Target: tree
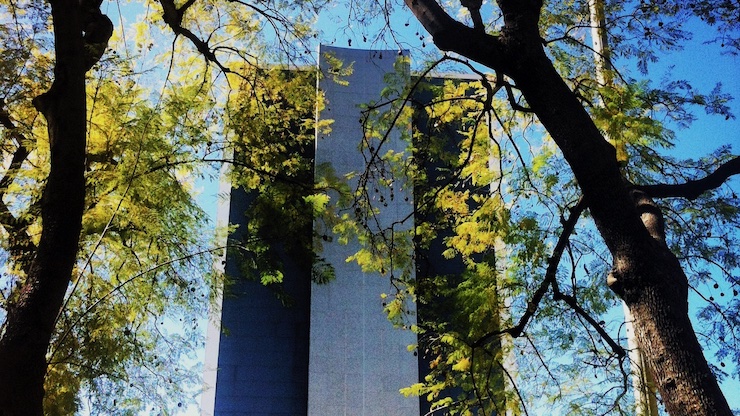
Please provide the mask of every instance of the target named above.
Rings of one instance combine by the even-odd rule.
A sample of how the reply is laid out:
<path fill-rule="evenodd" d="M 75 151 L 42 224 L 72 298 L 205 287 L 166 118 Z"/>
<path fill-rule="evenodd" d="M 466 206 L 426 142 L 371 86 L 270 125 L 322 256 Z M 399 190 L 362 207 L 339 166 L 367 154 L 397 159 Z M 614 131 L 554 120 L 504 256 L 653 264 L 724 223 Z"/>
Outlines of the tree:
<path fill-rule="evenodd" d="M 102 11 L 102 2 L 54 1 L 3 1 L 0 26 L 5 44 L 0 49 L 1 82 L 0 131 L 4 133 L 0 212 L 3 240 L 2 330 L 0 340 L 0 414 L 69 414 L 78 410 L 86 394 L 91 413 L 136 412 L 149 405 L 170 412 L 190 402 L 199 381 L 198 367 L 187 368 L 202 341 L 197 321 L 204 316 L 217 276 L 210 272 L 215 257 L 224 249 L 209 241 L 210 226 L 194 199 L 191 181 L 209 172 L 207 166 L 228 161 L 222 153 L 256 139 L 245 131 L 245 114 L 232 111 L 252 99 L 251 114 L 265 122 L 263 130 L 287 121 L 276 119 L 277 104 L 260 104 L 265 85 L 275 85 L 278 74 L 257 74 L 260 58 L 272 62 L 294 60 L 309 29 L 301 8 L 275 10 L 242 4 L 175 3 L 163 1 L 136 23 L 119 31 Z M 255 186 L 280 173 L 276 153 L 288 167 L 291 154 L 267 147 L 242 164 L 253 175 L 244 180 Z M 168 69 L 151 71 L 151 62 L 169 57 Z M 240 103 L 229 99 L 229 93 L 238 85 Z M 290 47 L 267 49 L 265 45 L 296 42 Z M 276 30 L 281 36 L 266 40 L 267 27 Z M 226 46 L 225 40 L 239 44 L 239 48 Z M 196 29 L 182 27 L 197 22 Z"/>
<path fill-rule="evenodd" d="M 470 218 L 475 231 L 461 235 L 460 222 L 455 222 L 457 236 L 447 240 L 451 253 L 481 254 L 496 247 L 493 241 L 481 241 L 481 223 L 506 236 L 508 244 L 524 244 L 524 249 L 515 251 L 532 272 L 547 270 L 541 285 L 532 287 L 522 318 L 514 325 L 487 333 L 465 334 L 468 352 L 504 335 L 520 337 L 540 306 L 545 292 L 552 290 L 553 298 L 569 305 L 599 333 L 618 357 L 625 353 L 579 305 L 594 294 L 580 293 L 575 281 L 569 295 L 558 285 L 557 269 L 576 222 L 586 207 L 611 257 L 612 268 L 603 281 L 629 308 L 634 317 L 638 341 L 647 358 L 666 410 L 672 415 L 731 414 L 689 320 L 688 298 L 690 283 L 676 253 L 693 270 L 690 253 L 699 244 L 666 236 L 665 229 L 676 230 L 690 202 L 709 194 L 715 196 L 701 205 L 736 225 L 736 198 L 729 188 L 716 192 L 730 176 L 738 173 L 738 160 L 726 151 L 717 153 L 705 164 L 687 165 L 700 175 L 678 184 L 655 183 L 662 177 L 678 177 L 681 164 L 659 157 L 650 147 L 666 143 L 667 137 L 660 126 L 643 115 L 663 105 L 671 117 L 685 117 L 681 105 L 696 103 L 728 117 L 726 99 L 717 90 L 708 96 L 693 93 L 687 98 L 674 91 L 650 89 L 625 79 L 613 89 L 598 84 L 588 72 L 592 67 L 574 56 L 591 54 L 577 34 L 578 27 L 589 27 L 588 11 L 585 4 L 544 5 L 542 1 L 499 1 L 490 10 L 472 2 L 461 2 L 472 18 L 472 28 L 453 18 L 438 1 L 410 0 L 404 2 L 428 32 L 439 49 L 462 56 L 495 71 L 494 81 L 483 80 L 482 94 L 504 93 L 514 111 L 534 114 L 561 153 L 579 188 L 583 198 L 577 204 L 570 189 L 571 202 L 561 205 L 562 227 L 551 254 L 544 256 L 543 235 L 535 217 L 520 215 L 516 231 L 500 229 L 514 225 L 503 215 L 512 215 L 506 200 L 481 199 L 475 215 L 467 215 L 466 201 L 474 196 L 466 195 L 454 208 L 442 206 L 438 209 Z M 636 57 L 642 70 L 654 56 L 654 48 L 670 48 L 686 33 L 679 30 L 680 24 L 693 17 L 715 25 L 730 54 L 738 52 L 736 7 L 726 2 L 681 3 L 677 2 L 608 4 L 614 52 Z M 529 160 L 529 173 L 506 182 L 522 188 L 517 198 L 541 194 L 543 199 L 553 198 L 558 172 L 542 163 L 555 163 L 552 154 L 541 154 Z M 477 158 L 473 144 L 483 128 L 466 129 L 470 149 L 464 163 L 452 162 L 474 187 L 486 182 L 475 177 L 489 168 Z M 507 135 L 508 117 L 488 99 L 471 111 L 461 106 L 462 118 L 488 110 Z M 717 264 L 734 268 L 735 255 L 706 252 L 702 256 L 711 262 L 724 255 L 728 256 Z M 486 27 L 479 17 L 481 9 L 493 17 Z M 653 200 L 661 198 L 684 198 L 667 202 L 663 209 Z M 730 317 L 724 330 L 732 334 L 738 330 Z M 719 313 L 737 314 L 736 305 Z M 691 91 L 689 85 L 677 83 L 672 86 Z M 443 187 L 434 190 L 436 199 L 447 189 Z M 605 102 L 603 111 L 596 106 L 597 98 Z M 531 173 L 545 180 L 532 182 Z M 450 97 L 439 102 L 449 108 Z M 729 285 L 738 284 L 728 273 Z M 485 267 L 485 262 L 477 261 L 474 267 Z M 481 250 L 470 245 L 478 240 Z M 604 139 L 608 131 L 612 143 Z M 669 222 L 663 217 L 668 208 Z"/>
<path fill-rule="evenodd" d="M 135 39 L 137 54 L 129 54 L 125 36 L 117 37 L 99 2 L 60 0 L 29 2 L 3 1 L 2 94 L 0 118 L 4 134 L 0 213 L 9 286 L 3 291 L 6 316 L 0 336 L 0 414 L 42 414 L 45 381 L 59 412 L 74 411 L 81 384 L 92 390 L 126 386 L 133 364 L 144 362 L 143 350 L 158 345 L 157 326 L 166 303 L 182 306 L 178 316 L 189 316 L 188 302 L 199 276 L 186 276 L 179 262 L 211 249 L 192 237 L 200 231 L 197 212 L 177 175 L 196 172 L 193 162 L 224 161 L 212 151 L 234 148 L 233 134 L 217 141 L 211 129 L 229 131 L 228 111 L 234 103 L 224 98 L 237 85 L 257 97 L 262 76 L 252 69 L 262 62 L 295 63 L 310 49 L 311 17 L 323 3 L 304 1 L 273 3 L 170 1 L 146 4 L 152 11 L 135 28 L 153 35 Z M 538 1 L 499 1 L 497 12 L 475 1 L 461 3 L 472 17 L 472 28 L 453 19 L 436 1 L 407 0 L 407 4 L 443 51 L 453 51 L 493 70 L 498 76 L 469 87 L 481 93 L 471 108 L 436 104 L 433 115 L 443 124 L 462 118 L 470 137 L 462 143 L 479 150 L 472 159 L 448 156 L 441 133 L 427 139 L 428 151 L 454 166 L 453 172 L 479 186 L 489 181 L 485 141 L 492 137 L 476 127 L 485 115 L 503 115 L 500 134 L 512 134 L 513 125 L 535 119 L 512 115 L 535 114 L 559 148 L 583 193 L 583 203 L 569 183 L 553 149 L 545 146 L 509 179 L 523 195 L 555 195 L 555 190 L 566 190 L 550 218 L 563 217 L 563 226 L 544 232 L 536 215 L 514 212 L 506 199 L 486 198 L 448 187 L 452 182 L 430 188 L 428 208 L 440 213 L 460 234 L 449 239 L 450 257 L 461 255 L 471 268 L 461 289 L 439 279 L 418 295 L 461 300 L 450 311 L 469 335 L 438 338 L 430 347 L 441 354 L 433 377 L 451 377 L 424 389 L 435 394 L 452 385 L 483 392 L 471 372 L 502 361 L 469 356 L 477 348 L 497 344 L 501 334 L 522 335 L 534 316 L 562 312 L 544 299 L 548 289 L 607 341 L 606 331 L 585 312 L 603 308 L 601 285 L 573 284 L 568 294 L 556 278 L 562 253 L 574 254 L 571 232 L 586 206 L 614 261 L 610 287 L 628 304 L 638 321 L 640 341 L 654 367 L 662 397 L 671 413 L 700 414 L 723 408 L 723 400 L 688 322 L 687 281 L 674 252 L 716 261 L 731 276 L 734 254 L 700 242 L 711 231 L 725 243 L 735 238 L 722 232 L 717 218 L 737 225 L 737 198 L 725 187 L 706 197 L 738 169 L 727 149 L 705 161 L 688 165 L 693 176 L 680 171 L 686 165 L 656 156 L 651 147 L 666 141 L 667 133 L 643 114 L 663 104 L 671 117 L 686 117 L 682 105 L 694 103 L 726 115 L 722 93 L 701 95 L 682 82 L 665 91 L 626 81 L 605 89 L 584 75 L 593 66 L 582 59 L 582 42 L 571 32 L 584 25 L 585 5 L 567 3 L 545 8 Z M 716 25 L 728 49 L 737 51 L 737 17 L 730 2 L 709 1 L 689 4 L 613 3 L 607 8 L 614 23 L 612 48 L 644 65 L 654 57 L 652 45 L 671 47 L 682 32 L 676 27 L 692 15 Z M 497 330 L 500 301 L 485 287 L 501 268 L 494 251 L 505 236 L 519 274 L 509 282 L 501 281 L 503 289 L 530 297 L 517 324 Z M 136 57 L 169 44 L 166 81 L 160 88 L 127 83 Z M 277 160 L 298 167 L 306 161 L 267 154 L 244 163 L 257 175 L 243 179 L 251 186 L 284 173 L 271 164 Z M 735 306 L 715 313 L 728 321 L 716 331 L 730 331 L 727 342 L 722 338 L 718 354 L 737 354 Z M 690 216 L 696 229 L 663 235 L 662 227 L 680 226 L 685 214 Z M 651 198 L 686 197 L 669 203 L 665 223 Z M 495 91 L 506 95 L 512 114 L 492 105 Z M 103 58 L 106 44 L 119 41 L 117 58 Z M 693 179 L 681 185 L 662 185 L 656 179 Z M 497 225 L 495 234 L 480 234 L 480 225 Z M 538 277 L 543 270 L 546 277 L 538 283 L 520 277 L 527 273 Z M 178 204 L 162 204 L 168 188 Z M 568 333 L 554 330 L 553 339 L 567 340 Z M 99 409 L 120 405 L 111 396 Z M 470 199 L 483 209 L 461 209 Z M 604 141 L 602 131 L 608 131 L 617 148 Z M 605 103 L 602 110 L 593 105 L 599 96 Z M 631 159 L 621 171 L 625 151 Z M 251 124 L 237 119 L 232 128 Z M 616 356 L 620 348 L 605 341 Z M 441 326 L 426 334 L 445 333 Z M 485 395 L 470 396 L 482 404 Z M 278 125 L 292 124 L 278 116 Z M 483 15 L 494 18 L 486 27 Z"/>
<path fill-rule="evenodd" d="M 37 249 L 26 265 L 26 281 L 14 300 L 7 308 L 7 317 L 0 345 L 0 369 L 3 375 L 0 384 L 4 394 L 0 401 L 7 414 L 40 414 L 43 395 L 43 381 L 46 370 L 46 352 L 53 329 L 55 319 L 61 307 L 76 259 L 85 195 L 85 159 L 86 115 L 85 74 L 100 57 L 101 44 L 105 45 L 112 33 L 112 24 L 95 5 L 69 2 L 54 2 L 52 11 L 56 41 L 55 81 L 47 92 L 37 97 L 34 104 L 47 120 L 50 152 L 50 167 L 47 181 L 39 207 L 44 227 Z M 84 22 L 98 26 L 90 32 L 86 40 Z"/>
<path fill-rule="evenodd" d="M 121 387 L 136 383 L 137 387 L 117 396 L 121 406 L 136 398 L 142 376 L 131 369 L 146 370 L 146 365 L 176 364 L 194 340 L 192 327 L 184 327 L 180 338 L 165 337 L 155 323 L 167 309 L 169 318 L 178 319 L 178 313 L 202 315 L 205 302 L 187 302 L 201 297 L 191 284 L 197 279 L 181 266 L 187 262 L 203 271 L 213 248 L 199 236 L 203 215 L 165 158 L 177 154 L 182 145 L 162 132 L 184 139 L 175 127 L 194 127 L 177 123 L 200 109 L 168 98 L 162 117 L 142 99 L 145 94 L 125 61 L 115 57 L 99 62 L 112 30 L 111 22 L 90 4 L 75 10 L 66 4 L 55 18 L 62 19 L 56 75 L 62 79 L 45 94 L 54 61 L 44 46 L 48 38 L 44 21 L 50 17 L 46 10 L 27 4 L 4 4 L 2 29 L 7 38 L 3 55 L 3 157 L 10 162 L 3 178 L 3 248 L 8 257 L 4 267 L 2 352 L 2 414 L 40 414 L 45 381 L 47 385 L 45 414 L 70 414 L 78 408 L 80 391 L 121 393 L 120 389 L 111 389 L 111 379 Z M 160 354 L 160 360 L 145 357 L 141 351 L 165 347 L 164 338 L 174 350 Z M 191 373 L 170 374 L 170 385 L 181 386 Z M 76 33 L 82 23 L 72 17 L 88 15 L 84 34 Z M 110 397 L 95 393 L 101 413 Z M 182 99 L 194 99 L 197 89 L 177 92 Z M 47 113 L 45 123 L 30 103 L 36 95 L 35 105 Z M 152 400 L 157 394 L 153 388 L 148 399 Z"/>

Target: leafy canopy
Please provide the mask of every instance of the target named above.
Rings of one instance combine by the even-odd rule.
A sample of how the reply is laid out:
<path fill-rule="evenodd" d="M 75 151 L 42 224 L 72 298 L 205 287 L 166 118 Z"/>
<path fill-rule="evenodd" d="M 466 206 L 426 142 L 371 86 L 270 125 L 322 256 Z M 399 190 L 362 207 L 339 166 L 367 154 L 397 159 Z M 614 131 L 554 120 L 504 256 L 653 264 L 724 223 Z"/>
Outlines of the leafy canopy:
<path fill-rule="evenodd" d="M 354 197 L 361 210 L 338 230 L 361 230 L 359 239 L 366 246 L 352 258 L 365 268 L 388 276 L 398 287 L 397 293 L 384 295 L 390 320 L 406 325 L 402 304 L 410 299 L 418 302 L 417 326 L 408 326 L 419 332 L 418 354 L 429 364 L 424 381 L 401 391 L 424 397 L 435 407 L 465 414 L 500 412 L 531 412 L 544 408 L 567 414 L 634 414 L 633 396 L 629 392 L 629 362 L 626 356 L 626 334 L 619 301 L 605 283 L 612 264 L 610 256 L 584 208 L 579 189 L 565 160 L 509 79 L 498 74 L 488 74 L 452 56 L 445 55 L 420 70 L 422 82 L 412 79 L 397 101 L 370 103 L 365 135 L 376 139 L 362 149 L 378 156 L 361 175 Z M 699 159 L 688 159 L 674 146 L 699 115 L 721 125 L 734 121 L 732 98 L 718 82 L 704 91 L 687 81 L 649 77 L 658 59 L 678 50 L 693 34 L 686 29 L 707 23 L 718 32 L 715 46 L 726 53 L 737 54 L 737 18 L 727 3 L 607 2 L 607 26 L 614 67 L 608 72 L 609 84 L 599 79 L 590 43 L 590 17 L 586 2 L 548 2 L 539 24 L 548 54 L 602 132 L 615 147 L 626 179 L 638 186 L 685 182 L 702 178 L 736 157 L 730 146 L 717 141 L 715 150 Z M 658 201 L 666 217 L 668 244 L 688 272 L 694 325 L 719 380 L 740 380 L 738 332 L 738 255 L 731 249 L 737 245 L 738 201 L 733 180 L 693 198 L 665 198 Z M 390 193 L 395 174 L 414 182 L 415 206 L 406 219 L 415 223 L 411 231 L 373 230 L 374 197 Z M 406 137 L 410 152 L 402 157 L 384 148 L 383 136 L 400 113 L 399 129 L 413 120 L 414 132 Z M 425 74 L 450 69 L 470 73 L 472 79 L 451 78 L 443 81 Z M 494 6 L 484 5 L 490 32 L 497 33 L 502 18 Z M 410 280 L 407 260 L 408 247 L 415 247 L 416 278 Z M 399 109 L 404 101 L 413 103 L 414 115 Z M 374 178 L 377 189 L 366 189 L 363 177 Z M 444 4 L 453 11 L 459 4 Z"/>
<path fill-rule="evenodd" d="M 479 78 L 423 86 L 429 98 L 410 106 L 399 100 L 369 105 L 363 150 L 380 156 L 373 159 L 383 196 L 396 177 L 409 176 L 416 190 L 415 223 L 410 231 L 378 230 L 367 225 L 375 206 L 368 202 L 375 189 L 344 193 L 349 211 L 327 212 L 326 189 L 348 190 L 327 168 L 316 189 L 295 188 L 311 161 L 303 156 L 316 127 L 307 115 L 314 104 L 304 83 L 268 66 L 277 63 L 302 63 L 311 47 L 313 17 L 323 2 L 187 2 L 180 21 L 163 12 L 183 5 L 163 1 L 105 5 L 118 26 L 107 55 L 89 74 L 87 200 L 76 272 L 49 351 L 47 413 L 68 414 L 79 409 L 86 395 L 93 413 L 138 412 L 149 406 L 171 413 L 188 402 L 198 378 L 187 368 L 200 341 L 197 317 L 203 316 L 216 276 L 206 273 L 220 247 L 208 238 L 210 226 L 194 201 L 194 179 L 213 174 L 206 166 L 235 154 L 234 182 L 263 193 L 260 209 L 265 213 L 281 204 L 290 220 L 305 221 L 305 211 L 324 214 L 326 229 L 366 243 L 353 259 L 392 278 L 399 291 L 385 296 L 389 317 L 403 326 L 405 301 L 419 303 L 417 352 L 430 362 L 426 380 L 403 391 L 462 412 L 544 407 L 583 414 L 633 410 L 625 389 L 626 363 L 613 342 L 625 338 L 620 319 L 613 312 L 616 300 L 603 283 L 610 266 L 607 253 L 579 205 L 580 193 L 559 152 L 507 80 L 445 56 L 434 68 L 461 67 Z M 730 99 L 719 84 L 704 93 L 686 80 L 640 80 L 665 53 L 679 49 L 691 36 L 687 24 L 701 20 L 716 29 L 715 42 L 728 53 L 738 53 L 738 18 L 734 5 L 727 1 L 607 2 L 608 30 L 616 68 L 611 86 L 598 82 L 589 43 L 587 2 L 548 3 L 540 23 L 543 39 L 560 72 L 617 149 L 627 178 L 637 184 L 680 182 L 701 177 L 734 155 L 726 146 L 700 159 L 684 160 L 669 153 L 678 136 L 672 129 L 690 126 L 694 109 L 733 120 Z M 42 1 L 0 1 L 0 83 L 3 178 L 0 182 L 3 268 L 1 308 L 12 302 L 41 229 L 38 205 L 49 154 L 44 122 L 30 102 L 50 86 L 54 57 L 48 8 Z M 714 357 L 716 374 L 737 380 L 739 363 L 737 277 L 737 195 L 729 184 L 692 199 L 662 199 L 671 246 L 689 272 L 700 337 Z M 243 241 L 239 247 L 265 271 L 258 278 L 268 285 L 280 283 L 280 265 L 272 262 L 267 242 Z M 420 127 L 407 136 L 410 153 L 383 150 L 382 138 L 391 126 L 416 119 Z M 420 254 L 453 264 L 456 272 L 411 273 L 412 247 Z M 370 1 L 362 12 L 348 5 L 349 16 L 361 23 L 374 16 L 387 17 L 400 5 Z M 501 16 L 492 4 L 483 8 L 490 30 L 500 28 Z M 373 26 L 361 26 L 363 41 L 375 41 Z M 393 80 L 388 93 L 395 88 L 406 98 L 412 89 Z M 259 215 L 247 226 L 265 230 Z M 320 280 L 332 278 L 329 268 L 321 267 Z M 453 2 L 462 17 L 468 11 Z"/>
<path fill-rule="evenodd" d="M 254 7 L 242 3 L 192 2 L 179 24 L 193 29 L 173 35 L 173 27 L 162 19 L 163 10 L 172 2 L 104 3 L 102 11 L 118 24 L 106 55 L 87 75 L 88 116 L 85 209 L 77 263 L 49 349 L 45 404 L 46 414 L 72 414 L 83 409 L 94 414 L 154 412 L 173 413 L 192 404 L 201 386 L 199 355 L 203 347 L 203 319 L 223 279 L 212 267 L 228 244 L 214 232 L 214 227 L 196 199 L 204 184 L 215 179 L 218 166 L 237 153 L 234 183 L 253 188 L 263 187 L 277 176 L 293 177 L 306 169 L 310 159 L 296 156 L 298 147 L 305 147 L 313 137 L 314 95 L 305 93 L 311 82 L 288 88 L 284 72 L 263 70 L 264 63 L 296 62 L 304 56 L 313 18 L 306 2 Z M 39 216 L 39 202 L 48 170 L 49 146 L 44 120 L 32 105 L 32 99 L 46 90 L 52 82 L 54 58 L 50 16 L 46 3 L 31 1 L 0 1 L 0 99 L 3 168 L 0 192 L 3 274 L 0 284 L 0 321 L 4 322 L 6 306 L 14 301 L 43 226 Z M 192 45 L 192 40 L 202 38 L 219 47 L 209 61 Z M 246 248 L 256 254 L 266 245 L 257 241 Z"/>

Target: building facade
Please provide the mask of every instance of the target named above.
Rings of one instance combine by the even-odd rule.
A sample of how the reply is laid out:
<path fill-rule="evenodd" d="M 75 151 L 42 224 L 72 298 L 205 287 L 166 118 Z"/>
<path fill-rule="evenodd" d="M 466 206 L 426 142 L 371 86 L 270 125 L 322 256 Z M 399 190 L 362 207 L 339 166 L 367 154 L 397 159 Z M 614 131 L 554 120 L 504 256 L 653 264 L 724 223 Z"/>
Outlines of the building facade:
<path fill-rule="evenodd" d="M 419 359 L 407 347 L 416 343 L 416 336 L 413 332 L 396 328 L 387 320 L 380 294 L 393 291 L 390 280 L 376 273 L 365 273 L 356 263 L 345 260 L 360 247 L 354 243 L 343 245 L 327 235 L 320 255 L 334 268 L 335 279 L 325 284 L 311 283 L 311 267 L 277 248 L 285 271 L 280 296 L 257 281 L 239 278 L 220 302 L 221 308 L 212 314 L 207 336 L 202 414 L 223 416 L 246 415 L 273 416 L 318 415 L 416 416 L 422 413 L 418 397 L 403 397 L 398 391 L 419 381 Z M 366 160 L 358 149 L 363 136 L 361 105 L 379 99 L 390 75 L 409 77 L 408 64 L 398 60 L 399 51 L 376 51 L 323 47 L 320 51 L 320 78 L 317 85 L 324 98 L 324 107 L 317 117 L 333 120 L 330 133 L 316 133 L 315 166 L 330 165 L 337 176 L 365 170 Z M 247 224 L 255 195 L 225 185 L 224 191 L 230 193 L 230 201 L 220 209 L 219 218 L 232 224 Z M 396 197 L 386 202 L 379 219 L 380 224 L 390 224 L 413 212 L 413 194 L 399 184 Z M 385 139 L 384 147 L 403 152 L 405 145 L 398 130 Z M 225 271 L 233 277 L 241 274 L 237 260 L 226 254 Z M 337 62 L 343 62 L 346 70 L 338 83 L 332 74 Z M 310 228 L 294 230 L 298 233 L 314 233 Z M 413 222 L 407 219 L 402 226 L 411 227 Z"/>

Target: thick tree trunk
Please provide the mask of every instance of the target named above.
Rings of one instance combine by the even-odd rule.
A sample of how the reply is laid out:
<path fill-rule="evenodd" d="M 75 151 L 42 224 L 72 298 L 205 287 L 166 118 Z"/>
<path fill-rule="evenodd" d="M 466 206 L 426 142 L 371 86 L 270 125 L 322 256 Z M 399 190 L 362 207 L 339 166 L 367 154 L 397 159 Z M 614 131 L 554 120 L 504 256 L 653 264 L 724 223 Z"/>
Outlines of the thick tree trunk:
<path fill-rule="evenodd" d="M 645 279 L 645 274 L 649 268 L 659 271 L 648 277 L 651 283 L 630 285 L 630 295 L 624 297 L 633 315 L 637 337 L 652 370 L 663 402 L 670 415 L 732 415 L 729 407 L 705 359 L 689 319 L 685 296 L 678 293 L 668 282 L 686 280 L 683 272 L 677 264 L 673 264 L 673 259 L 662 258 L 647 267 L 635 270 L 635 275 L 629 279 Z"/>
<path fill-rule="evenodd" d="M 731 415 L 730 409 L 704 357 L 688 316 L 688 282 L 676 258 L 651 230 L 663 222 L 658 213 L 643 213 L 644 224 L 638 211 L 634 201 L 629 196 L 628 188 L 619 171 L 614 149 L 602 138 L 585 111 L 543 54 L 534 62 L 524 63 L 515 79 L 529 104 L 565 155 L 583 191 L 593 218 L 613 257 L 614 264 L 612 288 L 625 302 L 633 314 L 638 341 L 655 375 L 657 386 L 667 410 L 672 415 Z"/>
<path fill-rule="evenodd" d="M 577 179 L 598 229 L 613 256 L 612 289 L 622 297 L 634 315 L 638 340 L 655 375 L 657 386 L 667 410 L 672 415 L 731 415 L 731 411 L 703 355 L 688 316 L 688 282 L 678 261 L 661 240 L 661 215 L 644 194 L 635 199 L 619 170 L 615 149 L 604 139 L 579 101 L 557 72 L 545 53 L 539 33 L 538 23 L 542 2 L 538 0 L 498 0 L 504 17 L 504 27 L 498 36 L 488 35 L 467 27 L 451 18 L 434 0 L 406 0 L 406 4 L 434 38 L 435 44 L 443 50 L 454 51 L 513 79 L 529 105 L 562 151 Z"/>
<path fill-rule="evenodd" d="M 9 307 L 4 332 L 0 341 L 0 415 L 43 415 L 44 379 L 47 367 L 46 355 L 55 323 L 70 280 L 78 249 L 85 193 L 84 164 L 85 158 L 86 114 L 85 74 L 89 68 L 86 64 L 87 55 L 83 38 L 83 19 L 79 0 L 56 0 L 51 2 L 54 30 L 56 59 L 54 71 L 55 79 L 49 91 L 37 98 L 34 103 L 47 120 L 50 145 L 50 171 L 41 201 L 42 232 L 36 252 L 17 296 Z"/>

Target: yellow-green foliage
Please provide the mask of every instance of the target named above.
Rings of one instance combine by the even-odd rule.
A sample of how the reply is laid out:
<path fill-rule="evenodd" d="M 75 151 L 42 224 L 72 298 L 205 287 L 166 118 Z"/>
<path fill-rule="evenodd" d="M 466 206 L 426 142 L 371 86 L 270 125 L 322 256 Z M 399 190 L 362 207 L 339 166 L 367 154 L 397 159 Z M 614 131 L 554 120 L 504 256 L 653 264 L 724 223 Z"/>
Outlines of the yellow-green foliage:
<path fill-rule="evenodd" d="M 253 188 L 272 183 L 276 177 L 296 177 L 305 172 L 312 162 L 298 147 L 311 147 L 314 133 L 315 73 L 299 80 L 274 66 L 258 72 L 258 62 L 276 62 L 281 52 L 295 53 L 278 47 L 267 48 L 272 43 L 287 45 L 310 36 L 312 13 L 299 2 L 280 2 L 286 33 L 276 36 L 264 36 L 272 27 L 263 16 L 241 3 L 205 1 L 190 2 L 181 24 L 196 36 L 222 48 L 217 52 L 220 63 L 234 70 L 225 75 L 183 36 L 176 37 L 162 21 L 160 2 L 125 3 L 101 9 L 115 21 L 116 29 L 104 58 L 88 73 L 86 196 L 78 260 L 49 350 L 45 408 L 46 414 L 74 414 L 84 399 L 93 414 L 138 414 L 142 411 L 169 414 L 192 402 L 201 372 L 194 354 L 203 347 L 201 323 L 219 280 L 211 268 L 223 249 L 212 242 L 213 228 L 193 198 L 201 191 L 198 178 L 215 177 L 218 166 L 235 153 L 241 157 L 235 181 Z M 32 251 L 12 242 L 36 244 L 43 226 L 39 217 L 39 202 L 48 170 L 49 146 L 44 119 L 33 106 L 31 100 L 48 89 L 53 81 L 54 42 L 48 6 L 35 1 L 0 2 L 0 87 L 3 112 L 16 127 L 1 124 L 2 175 L 12 179 L 2 191 L 2 218 L 0 230 L 5 273 L 0 281 L 0 308 L 12 301 Z M 295 200 L 281 190 L 270 189 L 273 205 L 263 204 L 263 211 L 279 206 L 286 217 L 304 217 L 303 207 L 282 203 Z M 18 170 L 7 171 L 14 153 L 23 147 L 29 152 Z M 266 269 L 261 278 L 266 284 L 277 285 L 282 278 L 278 269 Z M 10 226 L 18 219 L 22 227 Z M 321 210 L 320 200 L 313 208 Z"/>

